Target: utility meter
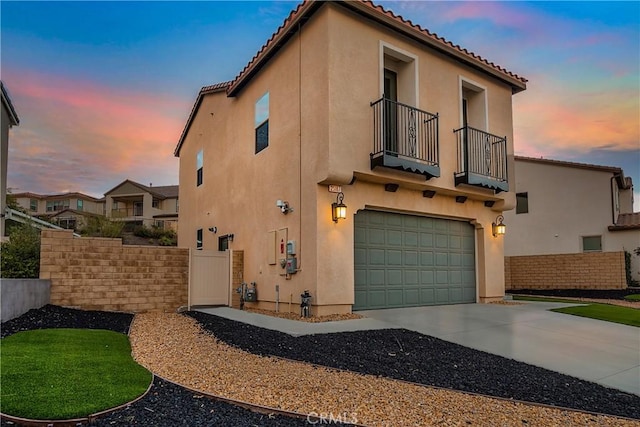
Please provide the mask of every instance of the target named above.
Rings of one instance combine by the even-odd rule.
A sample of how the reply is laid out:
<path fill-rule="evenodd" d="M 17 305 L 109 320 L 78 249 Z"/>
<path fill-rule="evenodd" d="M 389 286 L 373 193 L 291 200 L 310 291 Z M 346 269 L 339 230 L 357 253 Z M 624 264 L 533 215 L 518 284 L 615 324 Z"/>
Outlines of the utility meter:
<path fill-rule="evenodd" d="M 290 257 L 286 259 L 286 273 L 289 274 L 295 274 L 297 271 L 297 259 L 294 257 Z"/>
<path fill-rule="evenodd" d="M 286 246 L 286 251 L 287 255 L 295 255 L 296 253 L 296 245 L 295 240 L 288 240 Z"/>

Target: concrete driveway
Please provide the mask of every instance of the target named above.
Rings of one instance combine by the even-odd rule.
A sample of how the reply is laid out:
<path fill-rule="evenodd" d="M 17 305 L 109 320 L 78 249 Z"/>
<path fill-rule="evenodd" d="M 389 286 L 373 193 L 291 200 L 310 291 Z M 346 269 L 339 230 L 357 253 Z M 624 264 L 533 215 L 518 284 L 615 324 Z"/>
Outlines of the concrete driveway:
<path fill-rule="evenodd" d="M 547 309 L 575 305 L 558 303 L 527 302 L 520 305 L 472 304 L 359 311 L 361 315 L 380 321 L 476 349 L 552 370 L 628 392 L 640 395 L 640 328 L 552 312 Z"/>

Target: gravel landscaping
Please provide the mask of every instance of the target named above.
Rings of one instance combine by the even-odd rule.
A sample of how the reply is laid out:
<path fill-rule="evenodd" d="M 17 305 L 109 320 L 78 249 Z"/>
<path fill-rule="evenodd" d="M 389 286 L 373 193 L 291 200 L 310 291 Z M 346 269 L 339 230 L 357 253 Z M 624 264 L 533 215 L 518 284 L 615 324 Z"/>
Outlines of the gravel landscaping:
<path fill-rule="evenodd" d="M 639 425 L 635 422 L 526 405 L 394 381 L 392 378 L 503 397 L 575 408 L 640 419 L 640 397 L 405 330 L 368 331 L 296 337 L 198 312 L 188 312 L 188 316 L 169 313 L 148 313 L 137 315 L 131 329 L 131 341 L 135 359 L 157 374 L 191 388 L 257 404 L 306 413 L 311 412 L 341 414 L 368 425 L 462 425 L 466 424 L 487 425 Z M 149 394 L 128 407 L 96 420 L 95 425 L 180 425 L 279 426 L 310 425 L 303 419 L 259 414 L 230 404 L 211 400 L 177 385 L 156 378 Z M 47 306 L 2 324 L 2 337 L 22 330 L 56 327 L 101 328 L 127 333 L 133 315 L 123 313 L 87 312 L 51 306 Z M 346 372 L 263 356 L 276 356 L 352 371 Z"/>
<path fill-rule="evenodd" d="M 227 344 L 258 355 L 282 357 L 356 372 L 494 396 L 597 412 L 640 419 L 640 397 L 552 371 L 523 363 L 403 329 L 394 329 L 311 335 L 296 337 L 200 312 L 188 312 L 202 327 Z"/>

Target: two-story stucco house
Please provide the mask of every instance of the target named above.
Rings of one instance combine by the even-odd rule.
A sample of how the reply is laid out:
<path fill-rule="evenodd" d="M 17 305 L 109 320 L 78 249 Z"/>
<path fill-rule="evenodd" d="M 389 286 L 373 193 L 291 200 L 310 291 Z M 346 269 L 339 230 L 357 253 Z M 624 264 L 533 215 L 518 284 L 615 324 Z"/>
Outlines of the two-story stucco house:
<path fill-rule="evenodd" d="M 126 222 L 132 225 L 157 226 L 168 229 L 177 230 L 179 205 L 178 198 L 178 185 L 162 186 L 147 186 L 127 179 L 105 193 L 105 212 L 107 217 L 112 219 Z"/>
<path fill-rule="evenodd" d="M 631 275 L 633 280 L 640 280 L 640 257 L 634 254 L 634 249 L 640 246 L 640 212 L 633 213 L 633 184 L 630 177 L 626 177 L 622 168 L 537 158 L 515 156 L 517 208 L 504 214 L 509 231 L 505 236 L 505 255 L 509 257 L 530 257 L 530 266 L 540 256 L 563 254 L 563 265 L 568 269 L 586 269 L 577 264 L 582 257 L 569 257 L 565 255 L 573 254 L 618 252 L 625 251 L 631 253 Z M 625 277 L 621 276 L 618 281 L 613 280 L 610 285 L 598 275 L 592 274 L 593 282 L 587 281 L 571 285 L 563 276 L 560 271 L 556 271 L 556 287 L 575 287 L 592 286 L 611 287 L 620 282 L 618 287 L 625 285 Z M 604 272 L 613 270 L 613 265 L 603 261 L 597 267 Z M 533 287 L 530 282 L 512 283 L 513 288 L 520 288 L 526 283 L 526 287 Z M 617 257 L 617 263 L 624 263 L 624 256 Z M 539 283 L 545 287 L 552 287 L 553 283 Z M 519 276 L 533 277 L 531 273 Z"/>
<path fill-rule="evenodd" d="M 76 192 L 71 192 L 56 194 L 37 194 L 29 192 L 12 194 L 18 205 L 22 207 L 29 215 L 43 219 L 64 228 L 69 229 L 79 230 L 85 226 L 89 217 L 104 215 L 104 201 L 82 193 Z"/>
<path fill-rule="evenodd" d="M 3 82 L 0 81 L 1 112 L 0 121 L 0 211 L 0 241 L 5 237 L 5 219 L 7 184 L 8 150 L 9 138 L 9 128 L 19 125 L 19 120 L 18 116 Z"/>
<path fill-rule="evenodd" d="M 299 303 L 302 291 L 309 290 L 314 316 L 363 309 L 494 301 L 504 297 L 503 236 L 494 236 L 492 225 L 503 211 L 514 208 L 512 95 L 525 90 L 527 80 L 367 1 L 307 1 L 298 6 L 234 80 L 201 89 L 174 153 L 180 158 L 180 193 L 179 246 L 213 250 L 229 248 L 244 251 L 244 281 L 257 283 L 259 307 L 274 309 L 276 301 Z"/>

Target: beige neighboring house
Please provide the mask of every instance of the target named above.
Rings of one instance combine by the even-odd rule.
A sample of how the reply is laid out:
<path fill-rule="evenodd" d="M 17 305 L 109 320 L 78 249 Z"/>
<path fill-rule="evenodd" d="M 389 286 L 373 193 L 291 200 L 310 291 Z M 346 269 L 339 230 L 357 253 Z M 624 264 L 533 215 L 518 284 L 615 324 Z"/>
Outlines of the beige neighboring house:
<path fill-rule="evenodd" d="M 527 256 L 627 251 L 631 253 L 631 271 L 633 280 L 640 280 L 640 257 L 632 253 L 640 244 L 640 212 L 633 213 L 633 185 L 630 177 L 625 177 L 622 168 L 544 159 L 515 156 L 517 208 L 503 214 L 509 231 L 505 237 L 505 256 Z M 607 270 L 611 266 L 601 265 L 602 269 Z"/>
<path fill-rule="evenodd" d="M 106 216 L 113 219 L 124 221 L 132 225 L 156 226 L 177 231 L 179 206 L 178 197 L 178 185 L 164 186 L 146 186 L 127 179 L 112 189 L 105 193 L 105 208 Z"/>
<path fill-rule="evenodd" d="M 101 200 L 85 194 L 77 192 L 70 192 L 58 194 L 45 195 L 27 192 L 13 194 L 17 204 L 25 210 L 30 215 L 50 222 L 66 229 L 72 229 L 77 231 L 84 227 L 87 223 L 88 218 L 94 216 L 104 216 L 104 204 Z"/>
<path fill-rule="evenodd" d="M 503 237 L 494 237 L 492 224 L 503 211 L 515 208 L 513 149 L 512 96 L 526 89 L 527 80 L 382 8 L 364 1 L 310 1 L 300 4 L 233 81 L 202 87 L 174 153 L 180 158 L 180 190 L 179 247 L 222 251 L 227 248 L 244 251 L 244 281 L 257 283 L 258 306 L 273 310 L 276 302 L 299 305 L 301 292 L 310 291 L 313 315 L 348 312 L 352 310 L 495 301 L 504 297 Z"/>
<path fill-rule="evenodd" d="M 4 83 L 0 81 L 1 106 L 0 129 L 0 141 L 1 145 L 0 150 L 0 240 L 4 239 L 5 233 L 5 226 L 7 183 L 8 152 L 9 136 L 9 128 L 19 125 L 19 118 L 13 105 Z"/>

